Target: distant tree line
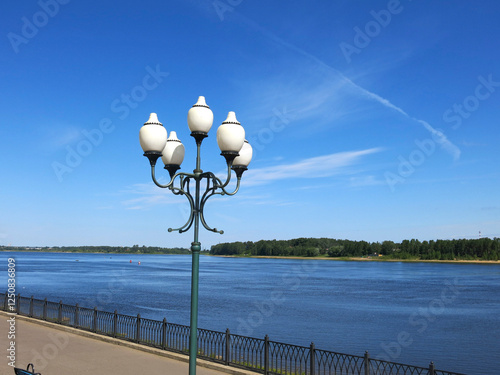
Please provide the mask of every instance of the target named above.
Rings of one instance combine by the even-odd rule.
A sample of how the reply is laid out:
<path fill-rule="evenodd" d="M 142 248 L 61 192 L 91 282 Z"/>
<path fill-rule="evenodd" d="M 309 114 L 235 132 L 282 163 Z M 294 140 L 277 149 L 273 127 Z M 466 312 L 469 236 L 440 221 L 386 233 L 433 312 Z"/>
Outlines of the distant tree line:
<path fill-rule="evenodd" d="M 215 255 L 262 256 L 290 256 L 313 257 L 319 256 L 336 257 L 364 257 L 379 254 L 389 258 L 400 259 L 445 260 L 498 260 L 500 255 L 500 238 L 465 239 L 420 241 L 416 239 L 405 240 L 400 243 L 396 243 L 392 241 L 373 242 L 323 238 L 299 238 L 288 240 L 263 240 L 255 242 L 243 242 L 221 243 L 211 247 L 210 254 Z"/>
<path fill-rule="evenodd" d="M 52 252 L 64 252 L 87 253 L 104 253 L 127 254 L 187 254 L 191 252 L 185 248 L 169 248 L 145 246 L 134 245 L 130 247 L 116 246 L 84 246 L 40 247 L 9 246 L 0 246 L 0 251 L 29 251 Z"/>

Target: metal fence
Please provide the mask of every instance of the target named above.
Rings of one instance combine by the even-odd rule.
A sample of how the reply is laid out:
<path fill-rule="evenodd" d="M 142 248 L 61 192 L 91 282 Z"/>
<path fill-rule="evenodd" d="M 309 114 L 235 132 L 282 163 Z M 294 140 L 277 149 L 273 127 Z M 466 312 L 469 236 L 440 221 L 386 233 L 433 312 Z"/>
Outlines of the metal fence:
<path fill-rule="evenodd" d="M 270 341 L 267 335 L 262 339 L 231 334 L 228 328 L 225 333 L 198 328 L 198 357 L 229 366 L 237 367 L 268 375 L 458 375 L 462 374 L 435 369 L 432 361 L 428 368 L 419 367 L 370 358 L 368 351 L 362 356 L 358 356 L 316 349 L 313 343 L 308 347 Z M 2 304 L 2 310 L 11 312 L 112 337 L 179 353 L 189 354 L 190 327 L 163 321 L 144 319 L 140 315 L 132 316 L 86 308 L 75 305 L 71 305 L 17 295 L 14 306 L 6 291 Z"/>

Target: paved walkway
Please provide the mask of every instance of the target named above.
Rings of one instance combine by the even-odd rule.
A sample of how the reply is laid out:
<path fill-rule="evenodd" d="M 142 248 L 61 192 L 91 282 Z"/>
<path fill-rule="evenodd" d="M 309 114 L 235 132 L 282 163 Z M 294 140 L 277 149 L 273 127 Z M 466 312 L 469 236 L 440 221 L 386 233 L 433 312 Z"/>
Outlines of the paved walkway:
<path fill-rule="evenodd" d="M 134 344 L 55 324 L 15 315 L 15 367 L 26 368 L 28 363 L 34 363 L 36 371 L 44 375 L 78 375 L 89 374 L 98 375 L 102 374 L 121 375 L 152 374 L 188 374 L 188 357 L 169 352 Z M 0 310 L 0 341 L 1 345 L 0 374 L 10 375 L 14 374 L 13 368 L 8 365 L 9 361 L 8 357 L 10 342 L 8 336 L 10 325 L 8 320 L 12 317 Z M 249 375 L 254 373 L 220 365 L 207 361 L 198 360 L 197 375 L 243 374 Z"/>

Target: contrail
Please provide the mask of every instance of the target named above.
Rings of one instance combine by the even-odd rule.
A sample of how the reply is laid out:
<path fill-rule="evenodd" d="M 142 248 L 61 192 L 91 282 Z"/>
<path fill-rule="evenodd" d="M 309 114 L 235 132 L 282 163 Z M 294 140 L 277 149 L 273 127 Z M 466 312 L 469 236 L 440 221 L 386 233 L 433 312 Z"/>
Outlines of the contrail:
<path fill-rule="evenodd" d="M 434 140 L 447 152 L 452 156 L 454 160 L 458 160 L 462 151 L 447 138 L 445 134 L 431 126 L 429 123 L 411 116 L 399 107 L 393 104 L 388 100 L 360 86 L 352 81 L 342 73 L 311 54 L 285 41 L 262 27 L 255 22 L 239 14 L 239 16 L 246 24 L 255 29 L 276 43 L 296 52 L 301 55 L 309 59 L 314 61 L 321 66 L 339 76 L 343 82 L 348 84 L 357 90 L 363 95 L 379 103 L 384 106 L 393 110 L 401 114 L 407 118 L 420 124 L 427 130 L 430 132 Z"/>

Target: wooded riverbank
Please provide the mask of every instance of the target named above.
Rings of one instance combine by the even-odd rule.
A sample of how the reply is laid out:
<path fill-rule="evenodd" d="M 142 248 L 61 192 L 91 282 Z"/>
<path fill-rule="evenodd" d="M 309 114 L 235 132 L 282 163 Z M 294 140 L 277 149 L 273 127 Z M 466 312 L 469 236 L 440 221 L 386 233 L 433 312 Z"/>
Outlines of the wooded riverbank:
<path fill-rule="evenodd" d="M 433 260 L 411 259 L 400 259 L 381 257 L 376 258 L 366 257 L 338 257 L 336 258 L 323 256 L 311 257 L 289 256 L 250 256 L 228 255 L 211 255 L 209 256 L 233 258 L 238 258 L 273 259 L 291 259 L 302 260 L 306 259 L 313 260 L 345 261 L 375 262 L 400 262 L 415 263 L 419 262 L 426 263 L 441 263 L 476 264 L 485 264 L 500 265 L 500 261 L 486 260 Z"/>
<path fill-rule="evenodd" d="M 500 257 L 500 238 L 493 238 L 440 240 L 420 241 L 416 239 L 404 240 L 399 243 L 391 241 L 376 242 L 356 241 L 341 239 L 319 238 L 299 238 L 290 240 L 263 240 L 255 242 L 248 241 L 244 242 L 221 243 L 211 247 L 210 254 L 215 255 L 260 256 L 327 258 L 348 260 L 352 258 L 357 259 L 377 259 L 382 257 L 386 260 L 403 260 L 414 261 L 418 260 L 435 261 L 465 261 L 469 262 L 482 261 L 498 261 Z"/>

